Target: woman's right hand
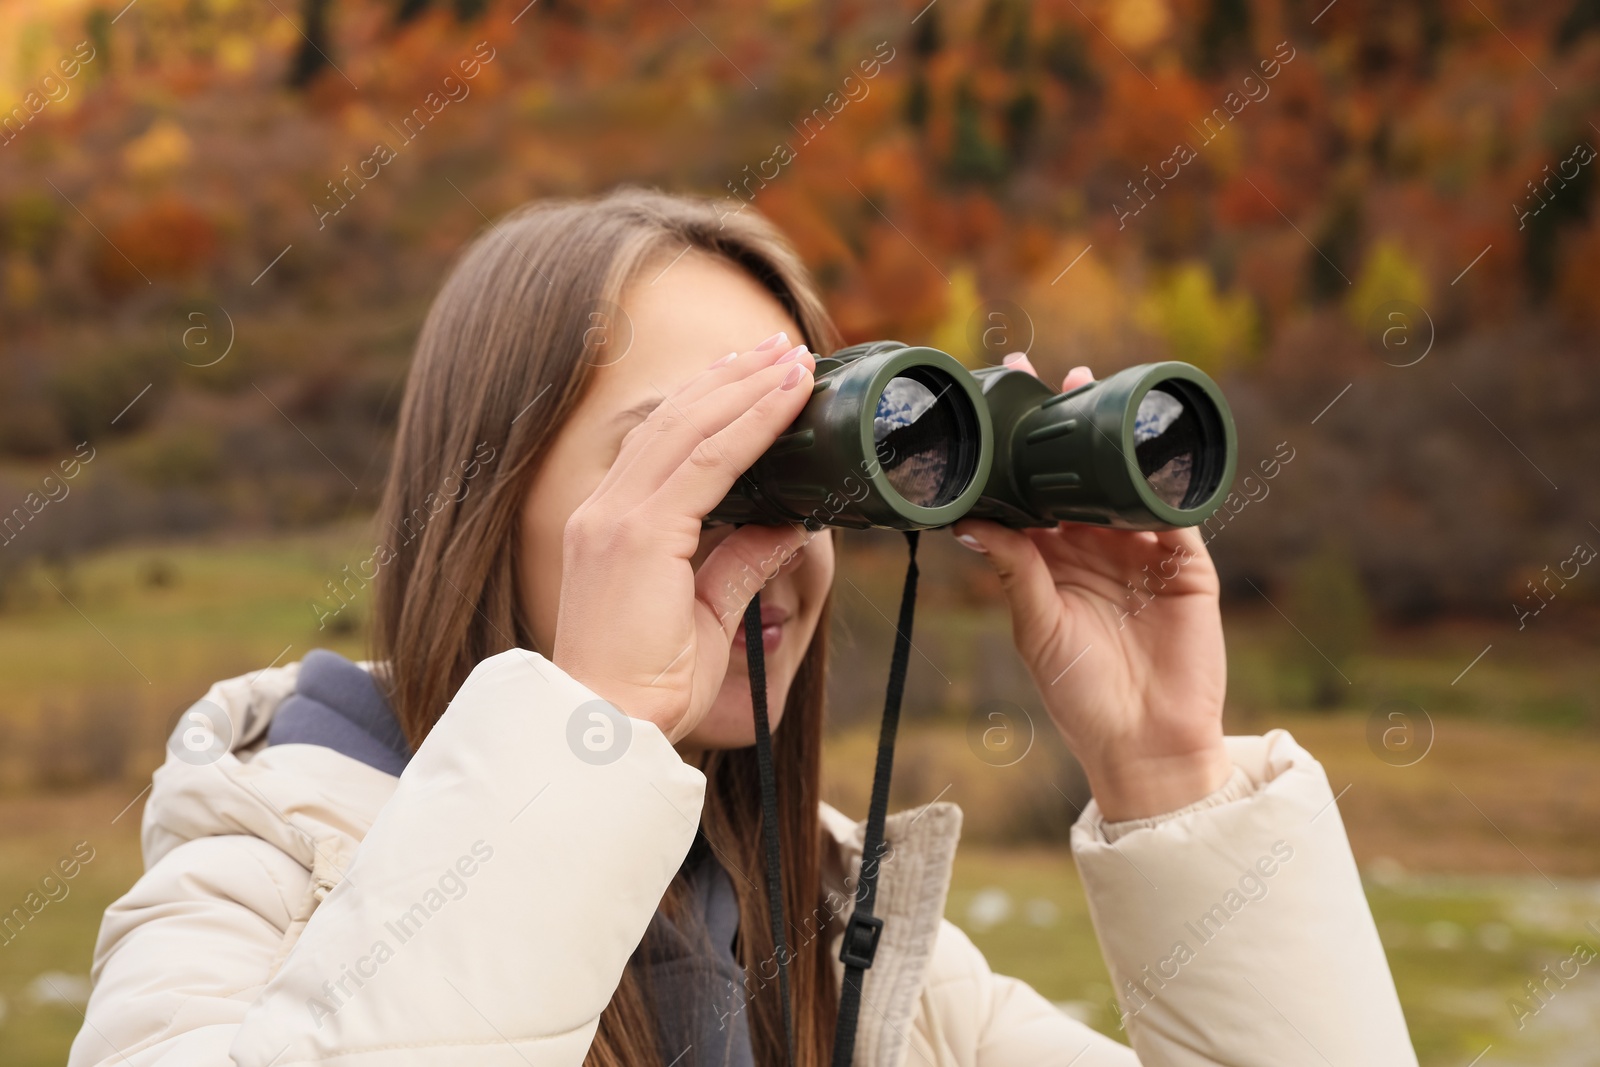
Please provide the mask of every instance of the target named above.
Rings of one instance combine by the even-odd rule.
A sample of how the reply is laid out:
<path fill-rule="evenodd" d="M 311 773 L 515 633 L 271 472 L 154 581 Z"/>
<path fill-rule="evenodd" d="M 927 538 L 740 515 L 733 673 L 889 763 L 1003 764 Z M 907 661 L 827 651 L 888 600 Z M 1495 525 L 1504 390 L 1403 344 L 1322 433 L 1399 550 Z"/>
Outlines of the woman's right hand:
<path fill-rule="evenodd" d="M 702 522 L 739 478 L 796 418 L 811 395 L 815 361 L 803 345 L 784 351 L 751 351 L 716 362 L 667 397 L 624 438 L 618 457 L 594 493 L 575 511 L 565 526 L 561 588 L 552 660 L 560 668 L 627 715 L 653 722 L 675 743 L 704 719 L 727 671 L 732 642 L 748 602 L 810 536 L 802 527 L 742 526 L 719 541 L 696 570 L 691 564 L 701 544 Z"/>

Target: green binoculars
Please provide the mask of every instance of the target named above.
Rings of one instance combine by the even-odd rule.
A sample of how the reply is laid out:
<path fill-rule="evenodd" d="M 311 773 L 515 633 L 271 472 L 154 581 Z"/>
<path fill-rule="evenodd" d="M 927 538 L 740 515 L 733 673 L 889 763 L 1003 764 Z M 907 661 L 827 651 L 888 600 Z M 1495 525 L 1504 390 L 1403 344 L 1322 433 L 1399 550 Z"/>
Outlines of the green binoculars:
<path fill-rule="evenodd" d="M 1135 366 L 1061 394 L 1026 372 L 1002 366 L 970 371 L 944 351 L 887 340 L 847 347 L 817 361 L 813 393 L 797 419 L 740 479 L 706 521 L 915 530 L 945 526 L 965 517 L 988 519 L 1014 527 L 1052 526 L 1063 521 L 1148 530 L 1198 525 L 1213 513 L 1229 491 L 1236 467 L 1236 434 L 1229 407 L 1216 383 L 1193 365 L 1172 361 Z"/>

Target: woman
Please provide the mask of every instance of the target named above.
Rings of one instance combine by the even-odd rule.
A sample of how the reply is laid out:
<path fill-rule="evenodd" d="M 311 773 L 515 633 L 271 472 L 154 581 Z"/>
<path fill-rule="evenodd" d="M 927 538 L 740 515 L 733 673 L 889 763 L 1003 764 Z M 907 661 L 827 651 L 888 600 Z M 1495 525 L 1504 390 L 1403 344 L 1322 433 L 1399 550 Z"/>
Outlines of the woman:
<path fill-rule="evenodd" d="M 422 329 L 378 526 L 374 668 L 315 651 L 303 663 L 217 684 L 188 717 L 211 718 L 227 742 L 201 759 L 180 744 L 157 774 L 143 820 L 147 873 L 106 915 L 96 953 L 94 991 L 71 1063 L 606 1064 L 781 1063 L 784 1030 L 765 900 L 742 609 L 760 588 L 768 702 L 776 756 L 797 1063 L 827 1063 L 839 990 L 838 942 L 860 866 L 862 829 L 817 799 L 832 540 L 794 528 L 702 528 L 702 519 L 799 411 L 811 391 L 814 356 L 837 343 L 816 291 L 789 246 L 752 212 L 723 216 L 712 203 L 628 190 L 596 201 L 534 205 L 489 228 L 451 272 Z M 1025 533 L 970 520 L 955 533 L 996 567 L 1010 603 L 1016 641 L 1054 722 L 1087 771 L 1095 798 L 1073 828 L 1073 846 L 1134 1049 L 1092 1032 L 1015 980 L 994 975 L 964 935 L 941 918 L 961 814 L 948 802 L 890 818 L 876 906 L 887 925 L 864 987 L 855 1063 L 885 1065 L 1415 1064 L 1396 996 L 1323 770 L 1286 735 L 1223 740 L 1224 655 L 1215 573 L 1194 530 L 1150 535 L 1080 527 Z M 1126 581 L 1177 552 L 1185 565 L 1136 616 L 1122 611 Z"/>

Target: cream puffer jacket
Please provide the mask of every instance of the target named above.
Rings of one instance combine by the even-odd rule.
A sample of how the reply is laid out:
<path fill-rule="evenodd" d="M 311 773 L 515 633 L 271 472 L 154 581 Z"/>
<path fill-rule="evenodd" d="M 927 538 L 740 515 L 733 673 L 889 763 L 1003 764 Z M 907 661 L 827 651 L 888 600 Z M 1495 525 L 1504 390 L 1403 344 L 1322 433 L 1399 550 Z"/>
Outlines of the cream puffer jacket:
<path fill-rule="evenodd" d="M 94 991 L 69 1064 L 282 1067 L 306 1063 L 579 1067 L 623 969 L 693 841 L 706 782 L 652 725 L 637 721 L 622 757 L 602 766 L 579 760 L 568 740 L 573 711 L 596 696 L 537 654 L 514 649 L 480 663 L 399 779 L 319 745 L 263 743 L 272 711 L 294 689 L 296 666 L 217 683 L 204 698 L 228 716 L 233 750 L 202 766 L 171 757 L 156 774 L 142 824 L 147 873 L 105 915 L 93 964 Z M 1019 981 L 994 974 L 966 935 L 942 918 L 961 814 L 947 802 L 890 818 L 876 912 L 887 922 L 865 989 L 855 1060 L 862 1067 L 1105 1067 L 1219 1065 L 1386 1067 L 1417 1063 L 1329 784 L 1320 766 L 1283 731 L 1229 741 L 1237 772 L 1225 789 L 1188 809 L 1153 820 L 1107 826 L 1091 803 L 1072 830 L 1072 845 L 1133 1048 L 1089 1030 Z M 827 808 L 823 820 L 835 844 L 828 889 L 847 900 L 860 864 L 862 826 Z"/>

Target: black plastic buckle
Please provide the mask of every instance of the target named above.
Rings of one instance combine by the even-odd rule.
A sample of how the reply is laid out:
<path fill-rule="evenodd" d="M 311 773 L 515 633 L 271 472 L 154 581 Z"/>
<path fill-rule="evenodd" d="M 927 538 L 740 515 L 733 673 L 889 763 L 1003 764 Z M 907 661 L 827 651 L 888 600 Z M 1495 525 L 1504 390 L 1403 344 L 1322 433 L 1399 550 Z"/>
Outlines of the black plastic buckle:
<path fill-rule="evenodd" d="M 878 917 L 853 914 L 846 927 L 840 958 L 845 965 L 867 970 L 872 966 L 884 922 Z"/>

